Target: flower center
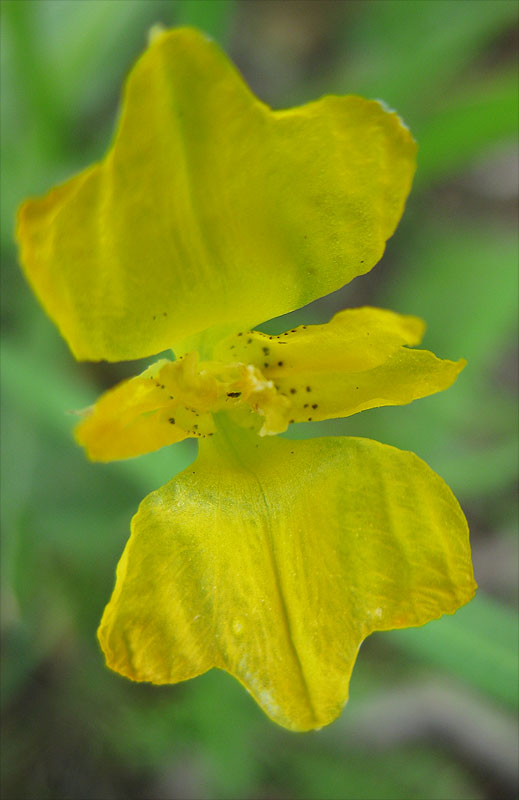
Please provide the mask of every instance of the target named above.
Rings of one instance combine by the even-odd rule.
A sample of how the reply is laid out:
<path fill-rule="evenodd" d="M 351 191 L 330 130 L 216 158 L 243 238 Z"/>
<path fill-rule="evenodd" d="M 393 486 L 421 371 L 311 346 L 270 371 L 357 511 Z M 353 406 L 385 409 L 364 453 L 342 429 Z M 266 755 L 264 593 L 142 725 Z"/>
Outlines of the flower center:
<path fill-rule="evenodd" d="M 279 434 L 287 429 L 289 420 L 290 400 L 277 389 L 273 381 L 266 378 L 257 366 L 240 362 L 226 363 L 218 361 L 199 362 L 197 352 L 193 351 L 174 362 L 163 360 L 149 368 L 148 375 L 155 385 L 154 395 L 160 391 L 160 407 L 166 412 L 171 414 L 168 421 L 181 427 L 192 436 L 201 437 L 212 434 L 214 430 L 212 414 L 224 411 L 229 412 L 237 423 L 243 426 L 257 428 L 259 420 L 254 416 L 263 418 L 258 431 L 260 436 Z"/>

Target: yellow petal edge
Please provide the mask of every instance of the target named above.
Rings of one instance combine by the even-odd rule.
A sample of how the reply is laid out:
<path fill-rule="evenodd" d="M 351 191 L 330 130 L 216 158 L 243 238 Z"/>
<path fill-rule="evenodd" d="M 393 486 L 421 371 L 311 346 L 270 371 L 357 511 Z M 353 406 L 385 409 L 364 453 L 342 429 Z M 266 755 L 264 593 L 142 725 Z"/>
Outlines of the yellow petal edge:
<path fill-rule="evenodd" d="M 302 731 L 321 727 L 336 719 L 347 699 L 349 679 L 361 643 L 372 631 L 418 626 L 457 609 L 471 599 L 475 590 L 465 517 L 446 484 L 416 455 L 365 439 L 327 438 L 293 442 L 236 434 L 227 426 L 227 433 L 201 443 L 200 456 L 191 467 L 144 500 L 132 523 L 132 534 L 119 565 L 114 593 L 103 615 L 98 634 L 109 667 L 131 679 L 159 684 L 180 682 L 216 667 L 228 671 L 246 687 L 270 718 L 289 729 Z"/>
<path fill-rule="evenodd" d="M 120 120 L 112 147 L 101 161 L 39 199 L 30 199 L 20 208 L 17 231 L 21 263 L 31 286 L 78 359 L 117 361 L 145 357 L 173 347 L 177 353 L 199 350 L 228 334 L 297 308 L 336 289 L 377 263 L 401 216 L 415 169 L 415 142 L 396 114 L 385 110 L 379 103 L 354 96 L 329 96 L 290 110 L 274 111 L 258 100 L 217 45 L 193 29 L 180 28 L 157 35 L 133 68 L 126 83 Z"/>

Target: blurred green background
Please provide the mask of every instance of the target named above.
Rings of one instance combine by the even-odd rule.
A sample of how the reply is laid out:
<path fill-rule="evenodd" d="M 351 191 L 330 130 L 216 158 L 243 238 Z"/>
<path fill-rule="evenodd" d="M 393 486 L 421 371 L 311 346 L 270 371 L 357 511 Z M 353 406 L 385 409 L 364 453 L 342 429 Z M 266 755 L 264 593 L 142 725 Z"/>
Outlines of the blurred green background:
<path fill-rule="evenodd" d="M 7 800 L 227 800 L 507 800 L 517 793 L 517 558 L 515 483 L 517 475 L 516 370 L 518 166 L 514 142 L 517 130 L 517 3 L 506 0 L 354 0 L 348 1 L 220 0 L 2 0 L 2 114 L 2 538 L 2 796 Z M 41 193 L 104 154 L 116 116 L 121 80 L 145 45 L 148 28 L 155 23 L 199 25 L 225 46 L 256 93 L 276 108 L 304 102 L 326 93 L 355 93 L 383 99 L 405 119 L 419 143 L 419 170 L 403 221 L 374 272 L 288 318 L 298 321 L 326 321 L 337 309 L 367 303 L 423 316 L 430 326 L 424 345 L 445 358 L 466 357 L 470 363 L 453 389 L 406 407 L 372 410 L 348 419 L 293 427 L 291 437 L 342 433 L 367 436 L 416 452 L 449 482 L 469 517 L 479 595 L 458 613 L 419 629 L 372 635 L 362 647 L 352 681 L 350 701 L 341 718 L 321 732 L 294 735 L 272 724 L 232 678 L 215 671 L 187 684 L 161 688 L 130 683 L 105 669 L 94 632 L 112 588 L 115 567 L 128 535 L 130 518 L 146 493 L 164 483 L 196 456 L 191 442 L 133 461 L 107 465 L 89 465 L 70 435 L 74 420 L 66 411 L 86 406 L 104 389 L 135 370 L 136 365 L 76 364 L 57 332 L 42 312 L 18 271 L 13 236 L 14 209 L 26 195 Z M 275 320 L 269 330 L 285 330 L 286 321 Z"/>

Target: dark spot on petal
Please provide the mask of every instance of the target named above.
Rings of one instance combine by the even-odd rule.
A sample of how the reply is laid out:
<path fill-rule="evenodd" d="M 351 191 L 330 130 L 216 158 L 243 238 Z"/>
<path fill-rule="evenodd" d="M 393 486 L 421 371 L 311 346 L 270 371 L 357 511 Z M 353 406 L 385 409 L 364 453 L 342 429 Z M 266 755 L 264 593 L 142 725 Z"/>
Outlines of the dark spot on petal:
<path fill-rule="evenodd" d="M 295 394 L 297 390 L 295 389 L 297 388 L 291 388 L 290 391 L 291 394 Z"/>
<path fill-rule="evenodd" d="M 242 336 L 243 334 L 243 332 L 240 332 L 236 335 L 238 336 Z"/>
<path fill-rule="evenodd" d="M 306 391 L 309 392 L 311 391 L 311 387 L 310 386 L 306 386 Z"/>
<path fill-rule="evenodd" d="M 270 350 L 269 348 L 264 346 L 262 349 L 263 352 L 266 356 L 270 354 Z"/>
<path fill-rule="evenodd" d="M 296 420 L 293 419 L 289 420 L 289 424 L 293 424 L 295 421 Z"/>
<path fill-rule="evenodd" d="M 241 392 L 237 391 L 233 392 L 231 392 L 227 393 L 227 397 L 234 398 L 241 396 Z"/>
<path fill-rule="evenodd" d="M 196 424 L 192 427 L 194 427 L 194 430 L 198 430 L 198 424 Z"/>
<path fill-rule="evenodd" d="M 278 361 L 278 366 L 281 367 L 283 366 L 284 362 L 282 361 Z"/>
<path fill-rule="evenodd" d="M 316 404 L 312 404 L 312 408 L 315 409 L 319 408 L 318 407 L 318 404 L 314 403 Z"/>
<path fill-rule="evenodd" d="M 248 338 L 247 341 L 247 343 L 250 343 L 248 344 L 252 343 L 253 339 L 252 341 L 252 338 Z"/>
<path fill-rule="evenodd" d="M 312 421 L 312 418 L 310 417 L 309 416 L 308 421 Z"/>
<path fill-rule="evenodd" d="M 307 404 L 306 402 L 303 407 L 306 408 L 309 406 L 308 402 Z"/>
<path fill-rule="evenodd" d="M 169 423 L 171 424 L 175 424 L 175 419 L 173 418 L 169 418 Z"/>

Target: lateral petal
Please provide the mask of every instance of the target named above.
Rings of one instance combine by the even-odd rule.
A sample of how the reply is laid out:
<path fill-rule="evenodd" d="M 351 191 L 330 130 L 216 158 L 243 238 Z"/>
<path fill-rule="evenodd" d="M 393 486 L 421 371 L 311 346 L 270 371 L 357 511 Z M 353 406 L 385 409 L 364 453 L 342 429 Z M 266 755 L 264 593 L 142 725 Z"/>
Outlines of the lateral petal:
<path fill-rule="evenodd" d="M 330 371 L 322 372 L 302 372 L 290 377 L 278 376 L 277 381 L 280 392 L 291 399 L 290 422 L 315 421 L 349 416 L 371 408 L 392 405 L 403 405 L 446 389 L 453 383 L 467 363 L 463 358 L 456 362 L 439 359 L 430 351 L 412 350 L 402 347 L 383 364 L 372 369 L 356 373 Z"/>
<path fill-rule="evenodd" d="M 301 326 L 274 337 L 257 331 L 230 336 L 216 345 L 215 352 L 220 359 L 234 359 L 254 364 L 273 383 L 276 390 L 291 403 L 284 411 L 283 422 L 272 432 L 277 433 L 285 429 L 289 422 L 314 421 L 348 416 L 373 407 L 404 404 L 448 388 L 467 363 L 462 359 L 456 362 L 440 359 L 428 351 L 412 350 L 407 347 L 421 342 L 425 327 L 422 320 L 383 309 L 364 307 L 340 311 L 328 324 Z"/>
<path fill-rule="evenodd" d="M 42 198 L 28 200 L 21 209 L 17 231 L 24 271 L 40 300 L 79 359 L 118 361 L 148 356 L 172 347 L 178 352 L 201 348 L 220 337 L 299 307 L 368 271 L 379 259 L 400 218 L 415 168 L 415 142 L 395 113 L 385 111 L 379 103 L 353 96 L 327 97 L 298 108 L 274 112 L 255 97 L 219 48 L 196 30 L 181 28 L 157 36 L 130 73 L 124 94 L 122 113 L 112 148 L 100 162 Z"/>
<path fill-rule="evenodd" d="M 328 323 L 315 325 L 303 325 L 275 336 L 255 331 L 230 336 L 216 345 L 214 351 L 215 357 L 223 361 L 238 360 L 256 365 L 270 375 L 284 375 L 327 370 L 357 372 L 370 369 L 383 363 L 403 345 L 417 345 L 421 340 L 425 330 L 425 323 L 417 317 L 399 314 L 390 310 L 365 306 L 339 311 Z"/>
<path fill-rule="evenodd" d="M 85 448 L 91 460 L 105 462 L 129 458 L 151 452 L 189 437 L 200 437 L 213 434 L 214 430 L 212 414 L 196 412 L 184 401 L 191 395 L 190 386 L 185 386 L 183 364 L 162 359 L 149 366 L 142 374 L 122 382 L 102 395 L 95 405 L 85 411 L 85 417 L 77 427 L 75 433 L 77 442 Z"/>
<path fill-rule="evenodd" d="M 445 483 L 417 456 L 366 439 L 328 438 L 296 442 L 277 439 L 261 440 L 229 426 L 212 439 L 202 442 L 199 458 L 190 468 L 144 500 L 132 524 L 132 534 L 118 568 L 116 585 L 98 633 L 109 667 L 134 680 L 171 683 L 191 678 L 213 667 L 225 669 L 243 683 L 271 719 L 292 730 L 319 728 L 337 718 L 347 698 L 349 679 L 360 644 L 372 631 L 421 625 L 469 602 L 474 592 L 467 525 L 460 507 Z"/>

